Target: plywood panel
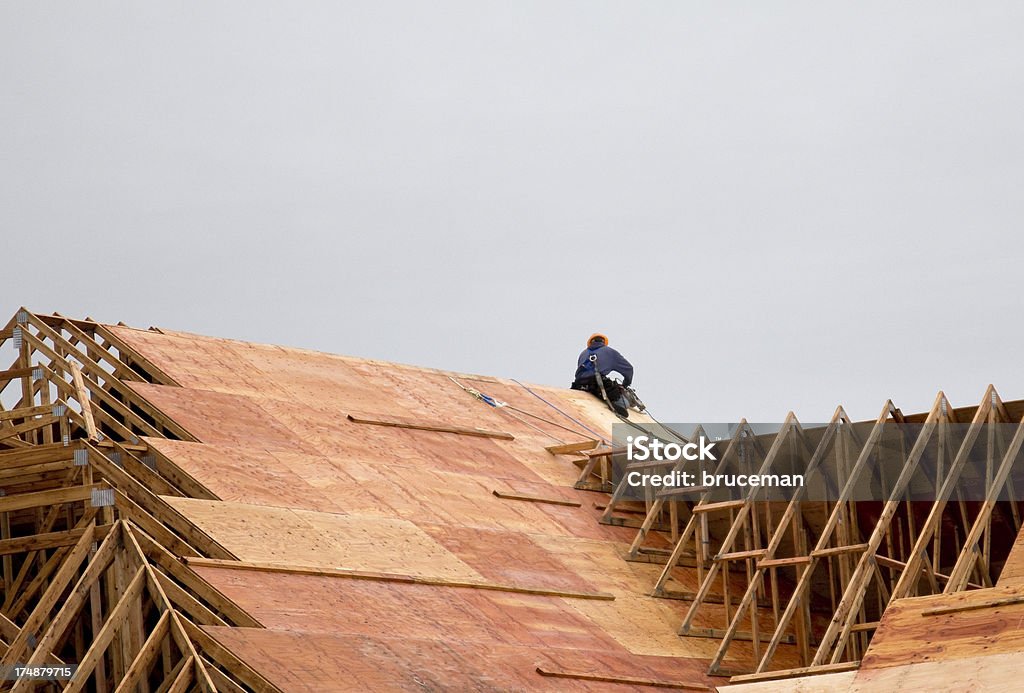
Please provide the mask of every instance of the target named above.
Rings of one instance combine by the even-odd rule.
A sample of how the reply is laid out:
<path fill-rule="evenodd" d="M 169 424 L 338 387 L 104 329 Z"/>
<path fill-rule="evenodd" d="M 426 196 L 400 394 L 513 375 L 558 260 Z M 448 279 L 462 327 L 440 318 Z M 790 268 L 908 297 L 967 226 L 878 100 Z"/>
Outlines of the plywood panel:
<path fill-rule="evenodd" d="M 675 633 L 682 619 L 680 614 L 665 600 L 658 601 L 642 596 L 617 596 L 616 602 L 596 603 L 584 603 L 581 599 L 570 604 L 575 610 L 595 623 L 628 651 L 634 654 L 703 657 L 710 658 L 718 647 L 715 640 L 681 638 Z"/>
<path fill-rule="evenodd" d="M 492 691 L 526 690 L 549 691 L 651 691 L 647 688 L 577 680 L 543 678 L 536 673 L 537 666 L 555 670 L 566 669 L 611 673 L 693 683 L 710 683 L 696 661 L 663 657 L 643 658 L 600 653 L 592 656 L 584 653 L 565 655 L 564 651 L 499 645 L 484 649 L 448 641 L 299 633 L 274 630 L 211 628 L 205 629 L 249 662 L 260 662 L 276 684 L 289 691 L 425 690 Z"/>
<path fill-rule="evenodd" d="M 542 548 L 525 533 L 444 525 L 420 525 L 430 536 L 489 580 L 503 584 L 526 585 L 581 592 L 598 592 L 592 584 L 567 567 L 555 554 Z"/>
<path fill-rule="evenodd" d="M 1020 532 L 1017 536 L 1000 574 L 997 582 L 999 586 L 1004 586 L 1015 585 L 1024 588 L 1024 532 Z"/>
<path fill-rule="evenodd" d="M 314 485 L 282 463 L 274 453 L 266 449 L 144 438 L 147 444 L 213 492 L 222 500 L 262 505 L 269 505 L 335 512 L 343 510 L 330 495 L 323 493 Z M 308 468 L 324 467 L 322 458 L 307 454 L 302 456 Z"/>
<path fill-rule="evenodd" d="M 508 451 L 510 442 L 448 433 L 363 425 L 346 420 L 346 410 L 327 410 L 302 403 L 257 398 L 258 406 L 274 416 L 276 421 L 308 442 L 319 453 L 329 456 L 387 461 L 392 465 L 412 466 L 491 476 L 535 480 L 539 478 Z M 436 414 L 419 413 L 424 420 L 437 420 Z M 378 402 L 378 412 L 391 413 Z"/>
<path fill-rule="evenodd" d="M 612 539 L 630 541 L 632 534 L 628 530 L 597 525 L 595 508 L 561 508 L 496 498 L 494 489 L 547 497 L 569 498 L 579 493 L 569 488 L 556 488 L 540 482 L 508 482 L 476 474 L 461 474 L 424 468 L 418 469 L 358 458 L 328 457 L 293 452 L 151 439 L 146 441 L 224 500 L 332 512 L 349 512 L 406 519 L 421 523 Z"/>
<path fill-rule="evenodd" d="M 266 395 L 285 396 L 285 392 L 276 387 L 266 374 L 238 357 L 228 346 L 229 340 L 166 331 L 158 332 L 115 326 L 106 326 L 122 340 L 144 355 L 183 387 L 246 395 Z"/>
<path fill-rule="evenodd" d="M 267 627 L 315 633 L 341 633 L 373 636 L 388 632 L 401 633 L 402 637 L 423 638 L 437 637 L 464 642 L 512 644 L 533 647 L 569 648 L 590 651 L 622 651 L 617 642 L 570 608 L 564 598 L 428 585 L 357 580 L 344 578 L 234 570 L 199 566 L 195 569 L 208 581 L 245 608 Z"/>
<path fill-rule="evenodd" d="M 506 411 L 494 409 L 472 397 L 448 379 L 449 373 L 427 368 L 328 354 L 302 349 L 250 343 L 165 330 L 154 332 L 108 325 L 111 330 L 187 387 L 301 402 L 341 412 L 349 408 L 370 412 L 383 403 L 393 415 L 432 411 L 443 412 L 448 419 L 472 427 L 507 427 L 517 420 Z M 593 435 L 555 410 L 554 406 L 593 430 L 610 435 L 609 424 L 615 420 L 600 401 L 590 394 L 543 386 L 530 387 L 550 404 L 546 404 L 514 382 L 483 376 L 453 374 L 463 383 L 551 423 L 520 414 L 545 432 L 569 441 Z M 647 417 L 631 412 L 632 420 L 650 422 Z M 565 431 L 563 425 L 577 432 Z"/>
<path fill-rule="evenodd" d="M 923 616 L 922 612 L 931 609 L 984 603 L 991 600 L 1021 595 L 1020 589 L 1011 585 L 947 595 L 939 595 L 899 600 L 889 605 L 862 661 L 862 668 L 881 668 L 913 663 L 976 657 L 980 653 L 991 654 L 1009 652 L 1024 652 L 1024 631 L 1020 627 L 1024 617 L 1024 603 L 983 609 L 961 611 L 944 615 Z"/>
<path fill-rule="evenodd" d="M 447 374 L 433 370 L 313 352 L 170 332 L 160 333 L 114 328 L 125 339 L 188 387 L 288 403 L 284 409 L 304 408 L 316 414 L 299 416 L 302 427 L 287 426 L 310 442 L 317 442 L 319 426 L 329 425 L 350 410 L 384 412 L 395 415 L 442 417 L 452 423 L 469 427 L 498 428 L 530 437 L 529 444 L 534 451 L 558 441 L 578 440 L 592 435 L 517 384 L 507 381 L 458 375 L 468 382 L 534 416 L 490 407 L 471 396 L 449 380 Z M 568 392 L 553 388 L 534 388 L 550 403 L 592 428 L 607 433 L 611 417 L 601 403 L 589 394 Z M 541 472 L 547 474 L 568 472 L 563 465 L 547 465 Z M 337 442 L 329 434 L 319 441 L 328 446 Z M 559 483 L 572 483 L 568 476 L 560 476 Z M 561 425 L 579 432 L 568 432 Z"/>
<path fill-rule="evenodd" d="M 860 669 L 848 690 L 852 693 L 889 693 L 893 691 L 1015 691 L 1021 688 L 1021 665 L 1024 659 L 1019 653 L 957 659 L 953 661 L 928 662 L 877 669 Z"/>
<path fill-rule="evenodd" d="M 598 525 L 596 519 L 599 514 L 593 507 L 568 508 L 496 498 L 492 492 L 496 489 L 546 497 L 574 497 L 585 503 L 595 496 L 584 494 L 567 487 L 554 487 L 539 481 L 527 483 L 520 480 L 495 479 L 479 474 L 456 473 L 429 467 L 410 468 L 362 458 L 346 458 L 331 456 L 325 459 L 330 468 L 313 469 L 306 463 L 292 469 L 306 479 L 311 474 L 319 475 L 316 485 L 346 508 L 360 508 L 360 512 L 373 513 L 382 507 L 393 515 L 418 522 L 489 529 L 500 529 L 558 536 L 572 536 L 629 542 L 634 534 L 628 529 Z M 303 461 L 274 453 L 286 464 Z"/>
<path fill-rule="evenodd" d="M 570 532 L 554 519 L 538 504 L 502 499 L 493 495 L 494 488 L 514 488 L 512 484 L 478 475 L 467 475 L 423 469 L 412 477 L 406 472 L 391 468 L 382 470 L 381 474 L 394 486 L 403 490 L 388 497 L 389 503 L 404 517 L 413 516 L 425 523 L 488 529 L 503 529 L 522 532 L 563 536 L 571 536 Z"/>
<path fill-rule="evenodd" d="M 248 561 L 384 572 L 468 580 L 482 580 L 478 573 L 411 523 L 403 520 L 365 516 L 334 514 L 215 501 L 207 501 L 166 497 L 168 502 L 243 560 Z"/>
<path fill-rule="evenodd" d="M 614 601 L 599 602 L 503 592 L 198 567 L 198 571 L 268 624 L 271 631 L 220 634 L 290 690 L 421 689 L 627 690 L 624 685 L 538 677 L 536 667 L 656 679 L 701 681 L 716 641 L 676 636 L 686 602 L 647 597 L 661 567 L 622 560 L 636 530 L 599 525 L 593 501 L 604 497 L 572 489 L 578 470 L 567 457 L 549 454 L 546 446 L 592 437 L 584 425 L 609 436 L 614 418 L 592 395 L 551 388 L 534 388 L 550 405 L 512 381 L 459 375 L 460 380 L 521 410 L 491 408 L 463 390 L 440 371 L 291 349 L 176 334 L 135 333 L 123 336 L 187 388 L 139 385 L 137 390 L 210 445 L 156 442 L 161 452 L 228 502 L 167 500 L 244 560 L 417 575 L 616 595 Z M 349 410 L 510 432 L 513 441 L 361 425 L 345 420 Z M 494 490 L 543 497 L 579 500 L 579 508 L 496 498 Z M 233 388 L 230 369 L 244 373 Z"/>
<path fill-rule="evenodd" d="M 298 436 L 283 425 L 250 398 L 227 393 L 157 385 L 131 381 L 128 386 L 203 442 L 235 446 L 315 451 Z"/>
<path fill-rule="evenodd" d="M 577 538 L 566 538 L 547 536 L 532 537 L 540 546 L 559 558 L 569 569 L 584 577 L 599 591 L 627 594 L 639 594 L 650 590 L 662 567 L 653 564 L 626 562 L 623 558 L 628 547 L 624 544 L 616 544 L 606 541 Z"/>

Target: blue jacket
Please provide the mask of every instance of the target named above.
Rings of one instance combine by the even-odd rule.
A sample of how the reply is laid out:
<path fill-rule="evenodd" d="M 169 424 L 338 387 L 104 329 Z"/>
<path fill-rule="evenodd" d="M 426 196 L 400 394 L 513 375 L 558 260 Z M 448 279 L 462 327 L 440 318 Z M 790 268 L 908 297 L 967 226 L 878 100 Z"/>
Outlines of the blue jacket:
<path fill-rule="evenodd" d="M 594 366 L 589 357 L 596 354 L 598 371 L 605 377 L 614 370 L 623 376 L 623 386 L 630 386 L 633 376 L 633 367 L 620 353 L 611 347 L 602 345 L 585 349 L 578 357 L 578 366 L 575 376 L 576 381 L 594 378 Z"/>

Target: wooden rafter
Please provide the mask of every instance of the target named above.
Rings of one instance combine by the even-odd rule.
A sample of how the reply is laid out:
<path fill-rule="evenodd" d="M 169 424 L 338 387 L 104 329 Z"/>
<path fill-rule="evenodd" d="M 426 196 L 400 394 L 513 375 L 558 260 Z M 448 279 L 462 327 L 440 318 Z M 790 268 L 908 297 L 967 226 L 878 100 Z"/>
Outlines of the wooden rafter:
<path fill-rule="evenodd" d="M 3 575 L 0 632 L 2 663 L 52 664 L 79 662 L 78 674 L 66 683 L 66 690 L 138 690 L 277 691 L 276 687 L 203 630 L 204 626 L 262 628 L 256 620 L 208 584 L 179 560 L 189 556 L 225 560 L 234 557 L 164 500 L 168 496 L 215 499 L 215 495 L 146 444 L 142 437 L 194 439 L 124 383 L 152 379 L 167 386 L 177 384 L 99 323 L 36 315 L 22 309 L 0 335 L 0 341 L 17 337 L 21 344 L 15 364 L 0 372 L 0 390 L 17 388 L 16 406 L 0 409 L 0 482 L 5 492 L 0 498 L 0 571 Z M 14 691 L 33 690 L 37 683 L 25 678 L 14 682 Z"/>

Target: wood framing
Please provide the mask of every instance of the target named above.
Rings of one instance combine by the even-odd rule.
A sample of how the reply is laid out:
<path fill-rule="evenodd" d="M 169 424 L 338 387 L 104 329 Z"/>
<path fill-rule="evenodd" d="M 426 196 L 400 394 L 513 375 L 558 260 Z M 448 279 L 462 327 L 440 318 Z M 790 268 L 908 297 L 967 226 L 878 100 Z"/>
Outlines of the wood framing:
<path fill-rule="evenodd" d="M 774 474 L 797 468 L 813 483 L 784 497 L 758 485 L 730 495 L 711 485 L 634 491 L 615 471 L 661 474 L 682 471 L 684 462 L 630 462 L 603 431 L 618 421 L 583 393 L 567 393 L 557 402 L 513 381 L 489 380 L 486 397 L 441 372 L 360 361 L 318 378 L 341 361 L 300 357 L 283 349 L 114 326 L 21 310 L 0 331 L 0 346 L 15 346 L 13 362 L 0 365 L 0 665 L 78 665 L 77 672 L 50 687 L 70 691 L 276 691 L 265 664 L 280 643 L 296 637 L 292 592 L 301 593 L 311 641 L 329 641 L 334 654 L 388 649 L 386 666 L 447 656 L 446 675 L 484 655 L 519 666 L 513 687 L 623 685 L 710 691 L 730 675 L 736 684 L 855 673 L 870 664 L 881 633 L 920 596 L 927 603 L 910 627 L 923 629 L 1024 604 L 1012 581 L 1024 584 L 1024 542 L 1014 472 L 1024 453 L 1024 401 L 1003 401 L 991 385 L 976 406 L 954 408 L 940 391 L 928 411 L 907 415 L 887 400 L 875 420 L 854 422 L 840 406 L 826 424 L 803 424 L 792 411 L 771 434 L 742 420 L 717 442 L 710 474 Z M 362 624 L 387 607 L 396 630 L 382 649 L 372 628 L 336 634 L 337 615 L 360 609 Z M 509 629 L 535 644 L 551 633 L 570 633 L 580 648 L 497 644 L 493 655 L 478 648 L 484 634 Z M 473 644 L 440 640 L 437 623 L 454 623 L 476 609 L 491 622 L 474 625 Z M 24 678 L 10 683 L 17 692 L 47 685 Z M 709 436 L 697 425 L 686 439 L 662 427 L 684 443 Z M 457 679 L 464 688 L 492 681 L 484 675 Z M 331 377 L 343 384 L 329 399 L 320 390 Z M 408 624 L 400 622 L 408 599 L 418 611 Z M 549 420 L 552 409 L 580 430 Z M 423 684 L 442 690 L 448 678 Z"/>
<path fill-rule="evenodd" d="M 752 653 L 747 675 L 735 676 L 736 683 L 847 670 L 857 666 L 887 605 L 896 598 L 982 588 L 995 583 L 992 515 L 1001 502 L 1014 536 L 1020 529 L 1019 508 L 1011 487 L 1011 469 L 1024 448 L 1024 426 L 1016 402 L 1007 406 L 990 385 L 976 407 L 954 409 L 940 391 L 928 413 L 914 416 L 911 426 L 901 411 L 887 401 L 875 422 L 854 424 L 839 406 L 829 423 L 811 438 L 791 413 L 775 434 L 745 437 L 766 447 L 759 471 L 770 470 L 786 445 L 801 449 L 807 476 L 827 467 L 835 471 L 830 501 L 808 501 L 802 488 L 786 503 L 766 501 L 763 488 L 755 488 L 739 500 L 716 500 L 699 488 L 660 490 L 647 508 L 626 559 L 664 563 L 652 594 L 691 601 L 680 627 L 680 636 L 715 636 L 721 641 L 708 669 L 711 674 L 745 669 L 728 655 L 741 640 Z M 976 459 L 988 455 L 984 480 L 985 499 L 973 514 L 958 487 L 969 458 Z M 781 645 L 796 644 L 803 667 L 780 673 L 774 661 Z M 865 503 L 856 490 L 880 474 L 887 495 L 879 501 Z M 681 593 L 667 586 L 691 566 L 697 570 L 698 590 Z M 624 480 L 614 491 L 601 520 L 611 521 L 624 496 Z M 742 438 L 739 426 L 718 466 L 726 469 Z M 675 469 L 664 462 L 627 465 L 626 469 Z M 931 489 L 920 501 L 910 494 L 912 480 Z M 669 498 L 689 501 L 668 518 L 665 510 Z M 651 537 L 672 541 L 671 552 L 650 545 Z M 883 444 L 889 450 L 885 469 L 875 461 Z M 695 624 L 722 617 L 721 629 Z M 1014 434 L 1010 440 L 998 424 L 1013 424 Z M 733 596 L 737 581 L 743 585 L 738 597 Z"/>
<path fill-rule="evenodd" d="M 151 379 L 169 386 L 175 383 L 97 324 L 36 315 L 22 308 L 0 341 L 16 340 L 19 355 L 12 367 L 0 372 L 0 392 L 17 392 L 16 407 L 0 409 L 0 557 L 4 579 L 0 614 L 1 666 L 78 664 L 75 675 L 54 681 L 66 691 L 178 690 L 275 691 L 276 687 L 202 631 L 202 627 L 261 628 L 258 622 L 179 562 L 181 556 L 227 559 L 232 555 L 162 499 L 187 496 L 197 488 L 166 459 L 159 465 L 142 461 L 149 451 L 141 436 L 189 440 L 191 435 L 124 384 Z M 13 682 L 13 691 L 38 690 L 40 681 L 24 677 Z"/>

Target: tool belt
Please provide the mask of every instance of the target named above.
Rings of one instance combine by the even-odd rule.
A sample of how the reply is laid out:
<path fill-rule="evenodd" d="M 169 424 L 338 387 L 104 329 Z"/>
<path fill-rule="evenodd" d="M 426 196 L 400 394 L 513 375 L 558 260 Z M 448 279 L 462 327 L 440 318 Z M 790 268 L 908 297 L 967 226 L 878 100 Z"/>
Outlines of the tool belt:
<path fill-rule="evenodd" d="M 589 392 L 600 398 L 602 397 L 601 391 L 594 377 L 591 376 L 581 380 L 579 379 L 573 381 L 571 385 L 571 389 L 585 391 Z M 622 395 L 622 388 L 621 384 L 602 375 L 605 391 L 610 400 L 614 401 Z"/>

